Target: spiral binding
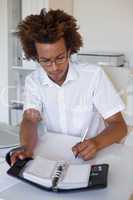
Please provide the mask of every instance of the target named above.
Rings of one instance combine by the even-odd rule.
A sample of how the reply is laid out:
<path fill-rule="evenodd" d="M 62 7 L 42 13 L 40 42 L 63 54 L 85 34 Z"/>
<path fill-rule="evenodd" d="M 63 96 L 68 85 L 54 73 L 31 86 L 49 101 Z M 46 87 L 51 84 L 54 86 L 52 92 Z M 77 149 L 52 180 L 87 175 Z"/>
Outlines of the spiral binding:
<path fill-rule="evenodd" d="M 64 174 L 65 170 L 66 172 L 67 163 L 63 161 L 61 161 L 57 163 L 54 175 L 52 178 L 52 187 L 53 191 L 57 191 L 58 182 L 63 178 Z"/>

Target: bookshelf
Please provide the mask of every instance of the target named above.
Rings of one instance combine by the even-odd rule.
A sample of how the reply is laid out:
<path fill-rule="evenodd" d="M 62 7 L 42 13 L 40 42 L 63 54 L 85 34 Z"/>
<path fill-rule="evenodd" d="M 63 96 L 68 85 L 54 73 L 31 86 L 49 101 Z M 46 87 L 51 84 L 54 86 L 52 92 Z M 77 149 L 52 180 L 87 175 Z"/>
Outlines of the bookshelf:
<path fill-rule="evenodd" d="M 26 76 L 31 72 L 36 69 L 37 65 L 37 63 L 32 61 L 27 61 L 25 58 L 21 45 L 17 36 L 17 26 L 20 21 L 26 16 L 32 13 L 34 14 L 39 12 L 41 8 L 46 7 L 47 7 L 47 0 L 37 0 L 39 1 L 33 0 L 28 0 L 30 1 L 22 0 L 10 0 L 8 6 L 8 14 L 9 12 L 8 19 L 9 24 L 8 31 L 8 38 L 9 42 L 8 46 L 9 51 L 8 53 L 9 57 L 8 66 L 8 93 L 9 123 L 13 125 L 19 124 L 22 118 L 23 101 L 24 81 Z"/>
<path fill-rule="evenodd" d="M 12 100 L 17 98 L 17 89 L 18 77 L 17 73 L 14 73 L 13 69 L 12 71 L 12 66 L 22 66 L 22 59 L 21 61 L 22 53 L 20 43 L 17 37 L 17 30 L 16 28 L 18 23 L 20 22 L 22 13 L 21 12 L 21 0 L 10 0 L 8 3 L 8 42 L 8 107 L 9 119 L 9 123 L 12 124 L 12 119 L 16 114 L 14 115 L 12 111 L 13 106 L 12 104 Z"/>

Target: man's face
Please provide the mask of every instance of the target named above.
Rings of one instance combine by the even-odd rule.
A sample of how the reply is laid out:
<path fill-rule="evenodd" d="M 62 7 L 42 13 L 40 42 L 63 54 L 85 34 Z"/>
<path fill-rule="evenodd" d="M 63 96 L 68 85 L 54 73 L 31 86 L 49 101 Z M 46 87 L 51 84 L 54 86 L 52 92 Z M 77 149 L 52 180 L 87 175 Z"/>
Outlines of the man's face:
<path fill-rule="evenodd" d="M 41 65 L 46 72 L 50 79 L 51 79 L 56 83 L 59 85 L 61 85 L 65 80 L 67 74 L 68 68 L 68 60 L 70 53 L 66 48 L 64 39 L 62 37 L 61 39 L 54 43 L 50 44 L 40 43 L 35 43 L 38 56 L 38 60 Z"/>

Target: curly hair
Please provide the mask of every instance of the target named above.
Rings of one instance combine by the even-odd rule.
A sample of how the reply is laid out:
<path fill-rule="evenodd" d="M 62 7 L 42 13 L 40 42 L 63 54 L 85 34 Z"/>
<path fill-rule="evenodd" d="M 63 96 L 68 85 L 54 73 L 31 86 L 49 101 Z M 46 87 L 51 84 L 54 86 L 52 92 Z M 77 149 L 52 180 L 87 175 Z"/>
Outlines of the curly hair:
<path fill-rule="evenodd" d="M 37 60 L 37 53 L 35 45 L 36 42 L 43 43 L 54 43 L 63 37 L 65 42 L 66 48 L 70 50 L 70 54 L 77 53 L 80 48 L 83 44 L 81 35 L 78 31 L 79 28 L 76 23 L 77 21 L 73 16 L 69 15 L 63 11 L 58 9 L 59 10 L 52 10 L 52 9 L 47 12 L 43 9 L 42 9 L 39 15 L 30 15 L 26 17 L 23 21 L 19 23 L 18 28 L 18 36 L 21 42 L 25 55 L 26 59 L 31 60 L 29 59 L 36 60 Z"/>

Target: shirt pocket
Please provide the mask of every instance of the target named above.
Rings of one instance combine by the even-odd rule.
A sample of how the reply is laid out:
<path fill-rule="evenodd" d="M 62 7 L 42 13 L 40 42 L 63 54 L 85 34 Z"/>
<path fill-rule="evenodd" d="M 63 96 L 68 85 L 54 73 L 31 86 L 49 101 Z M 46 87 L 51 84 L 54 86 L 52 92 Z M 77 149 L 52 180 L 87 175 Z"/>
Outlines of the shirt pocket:
<path fill-rule="evenodd" d="M 70 109 L 71 117 L 72 121 L 72 125 L 75 133 L 77 133 L 81 136 L 90 125 L 93 115 L 93 105 L 85 106 L 78 105 Z"/>

